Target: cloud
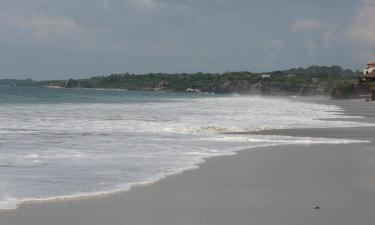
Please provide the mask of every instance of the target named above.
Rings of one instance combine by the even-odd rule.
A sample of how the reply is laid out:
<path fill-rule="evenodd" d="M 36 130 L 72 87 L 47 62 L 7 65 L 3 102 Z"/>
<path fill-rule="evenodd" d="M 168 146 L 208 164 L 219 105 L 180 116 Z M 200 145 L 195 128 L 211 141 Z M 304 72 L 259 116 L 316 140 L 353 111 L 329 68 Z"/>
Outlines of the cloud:
<path fill-rule="evenodd" d="M 316 63 L 323 62 L 329 56 L 321 57 L 325 46 L 330 46 L 324 53 L 329 52 L 338 63 L 346 55 L 340 53 L 352 47 L 343 40 L 342 31 L 354 10 L 360 0 L 244 0 L 95 0 L 0 0 L 0 60 L 0 73 L 25 74 L 36 77 L 47 77 L 51 74 L 86 74 L 109 73 L 114 71 L 145 72 L 161 71 L 166 72 L 196 71 L 221 71 L 243 69 L 262 71 L 265 67 L 275 69 L 281 66 L 276 63 L 284 63 L 283 67 L 297 64 L 306 65 L 311 63 L 311 55 L 316 55 Z M 272 65 L 265 65 L 263 61 L 272 62 Z M 246 52 L 247 56 L 242 57 L 241 51 Z"/>
<path fill-rule="evenodd" d="M 44 40 L 50 37 L 63 36 L 69 35 L 72 32 L 76 30 L 79 26 L 73 19 L 66 17 L 59 17 L 37 16 L 33 16 L 28 18 L 24 17 L 18 18 L 14 23 L 14 27 L 20 30 L 31 30 L 32 36 L 36 39 L 40 40 Z"/>
<path fill-rule="evenodd" d="M 328 44 L 331 42 L 333 35 L 334 30 L 333 27 L 328 26 L 329 23 L 310 18 L 306 18 L 302 19 L 299 18 L 295 19 L 291 27 L 293 31 L 298 32 L 303 32 L 302 43 L 302 45 L 305 49 L 310 57 L 315 57 L 316 55 L 316 51 L 318 47 L 317 39 L 322 36 L 323 41 L 327 43 Z M 325 29 L 328 29 L 323 32 L 321 31 Z M 318 31 L 316 32 L 311 32 L 313 31 Z"/>
<path fill-rule="evenodd" d="M 355 17 L 351 22 L 349 28 L 347 32 L 347 37 L 348 35 L 349 39 L 353 40 L 365 45 L 375 45 L 375 28 L 374 24 L 375 18 L 375 0 L 363 0 L 357 12 Z"/>
<path fill-rule="evenodd" d="M 62 16 L 51 16 L 43 15 L 35 13 L 30 14 L 8 13 L 2 13 L 0 17 L 0 31 L 5 31 L 19 36 L 31 38 L 38 40 L 45 40 L 51 37 L 65 37 L 70 35 L 74 32 L 78 32 L 81 27 L 74 19 L 68 17 Z"/>
<path fill-rule="evenodd" d="M 356 48 L 352 53 L 355 60 L 359 62 L 363 62 L 372 61 L 375 57 L 375 28 L 374 24 L 375 18 L 375 0 L 362 0 L 359 6 L 355 15 L 351 20 L 346 31 L 346 40 Z"/>
<path fill-rule="evenodd" d="M 319 20 L 308 18 L 302 19 L 298 18 L 293 22 L 292 26 L 292 30 L 295 31 L 307 31 L 316 29 L 321 27 L 322 25 L 322 24 Z"/>
<path fill-rule="evenodd" d="M 339 31 L 339 26 L 336 24 L 329 26 L 324 32 L 322 37 L 323 43 L 326 46 L 330 46 L 335 36 Z"/>
<path fill-rule="evenodd" d="M 152 0 L 138 0 L 137 3 L 138 1 L 140 5 L 143 6 L 148 6 L 154 3 L 154 1 Z"/>

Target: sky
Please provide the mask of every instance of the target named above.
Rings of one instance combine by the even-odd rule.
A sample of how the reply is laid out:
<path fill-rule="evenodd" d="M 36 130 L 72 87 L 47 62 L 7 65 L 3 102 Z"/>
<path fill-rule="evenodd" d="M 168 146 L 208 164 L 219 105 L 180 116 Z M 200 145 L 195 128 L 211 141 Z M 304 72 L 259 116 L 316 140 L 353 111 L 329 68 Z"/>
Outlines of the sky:
<path fill-rule="evenodd" d="M 179 0 L 0 0 L 0 79 L 5 78 L 57 79 L 80 78 L 115 73 L 184 72 L 269 71 L 314 65 L 339 65 L 345 68 L 360 69 L 369 61 L 375 61 L 375 0 Z"/>

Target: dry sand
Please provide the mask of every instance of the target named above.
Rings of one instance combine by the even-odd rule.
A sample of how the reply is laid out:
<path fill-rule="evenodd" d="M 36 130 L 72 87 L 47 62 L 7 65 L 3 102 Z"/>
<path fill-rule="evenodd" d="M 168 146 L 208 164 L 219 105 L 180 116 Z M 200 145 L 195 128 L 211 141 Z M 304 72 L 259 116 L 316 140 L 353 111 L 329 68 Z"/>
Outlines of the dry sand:
<path fill-rule="evenodd" d="M 210 159 L 198 169 L 171 176 L 154 184 L 135 188 L 128 192 L 98 198 L 27 204 L 22 205 L 19 209 L 0 213 L 0 225 L 160 225 L 282 225 L 301 225 L 318 224 L 341 225 L 373 225 L 375 220 L 375 126 L 366 128 L 318 129 L 308 129 L 273 131 L 265 132 L 270 133 L 303 136 L 329 137 L 371 140 L 371 143 L 339 145 L 301 145 L 269 147 L 240 152 L 237 156 L 224 156 Z M 363 121 L 374 122 L 375 102 L 353 101 L 334 102 L 349 110 L 347 113 L 351 115 L 366 115 L 367 119 L 358 119 Z"/>

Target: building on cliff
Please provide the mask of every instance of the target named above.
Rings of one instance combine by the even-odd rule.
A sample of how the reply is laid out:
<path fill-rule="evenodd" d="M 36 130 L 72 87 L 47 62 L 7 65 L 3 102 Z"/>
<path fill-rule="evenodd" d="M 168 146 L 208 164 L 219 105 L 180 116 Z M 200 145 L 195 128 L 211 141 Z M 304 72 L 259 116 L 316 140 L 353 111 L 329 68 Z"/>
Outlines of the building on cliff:
<path fill-rule="evenodd" d="M 362 81 L 375 81 L 375 62 L 370 62 L 372 63 L 368 63 L 366 67 L 364 69 L 364 74 L 362 78 Z"/>

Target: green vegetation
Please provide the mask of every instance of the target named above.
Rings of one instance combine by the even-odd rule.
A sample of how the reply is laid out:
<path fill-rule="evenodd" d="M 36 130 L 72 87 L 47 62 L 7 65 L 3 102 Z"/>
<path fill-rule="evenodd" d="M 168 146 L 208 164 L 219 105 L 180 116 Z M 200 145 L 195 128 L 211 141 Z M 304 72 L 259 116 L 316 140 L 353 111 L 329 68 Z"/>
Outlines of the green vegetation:
<path fill-rule="evenodd" d="M 375 83 L 358 83 L 358 77 L 362 76 L 359 71 L 345 70 L 338 66 L 312 66 L 307 68 L 294 68 L 289 70 L 260 73 L 254 73 L 246 71 L 234 72 L 228 72 L 220 74 L 216 73 L 194 73 L 188 74 L 184 73 L 178 74 L 152 73 L 143 75 L 126 73 L 122 74 L 114 74 L 107 76 L 98 76 L 86 79 L 53 80 L 47 81 L 20 80 L 8 79 L 0 80 L 0 85 L 13 86 L 55 86 L 67 88 L 102 88 L 115 89 L 163 91 L 184 91 L 222 93 L 256 94 L 275 95 L 331 95 L 338 98 L 350 98 L 368 94 L 371 89 L 375 87 Z"/>
<path fill-rule="evenodd" d="M 221 74 L 208 73 L 176 74 L 154 73 L 142 75 L 131 74 L 127 73 L 123 74 L 114 74 L 107 76 L 98 76 L 87 79 L 71 79 L 67 81 L 44 81 L 42 85 L 60 86 L 68 88 L 106 88 L 136 90 L 187 91 L 196 91 L 220 93 L 262 94 L 277 95 L 307 95 L 330 94 L 336 84 L 340 82 L 355 82 L 361 74 L 357 71 L 345 70 L 338 66 L 312 66 L 307 68 L 295 68 L 287 70 L 262 73 L 254 73 L 246 71 L 238 72 L 228 72 Z"/>

